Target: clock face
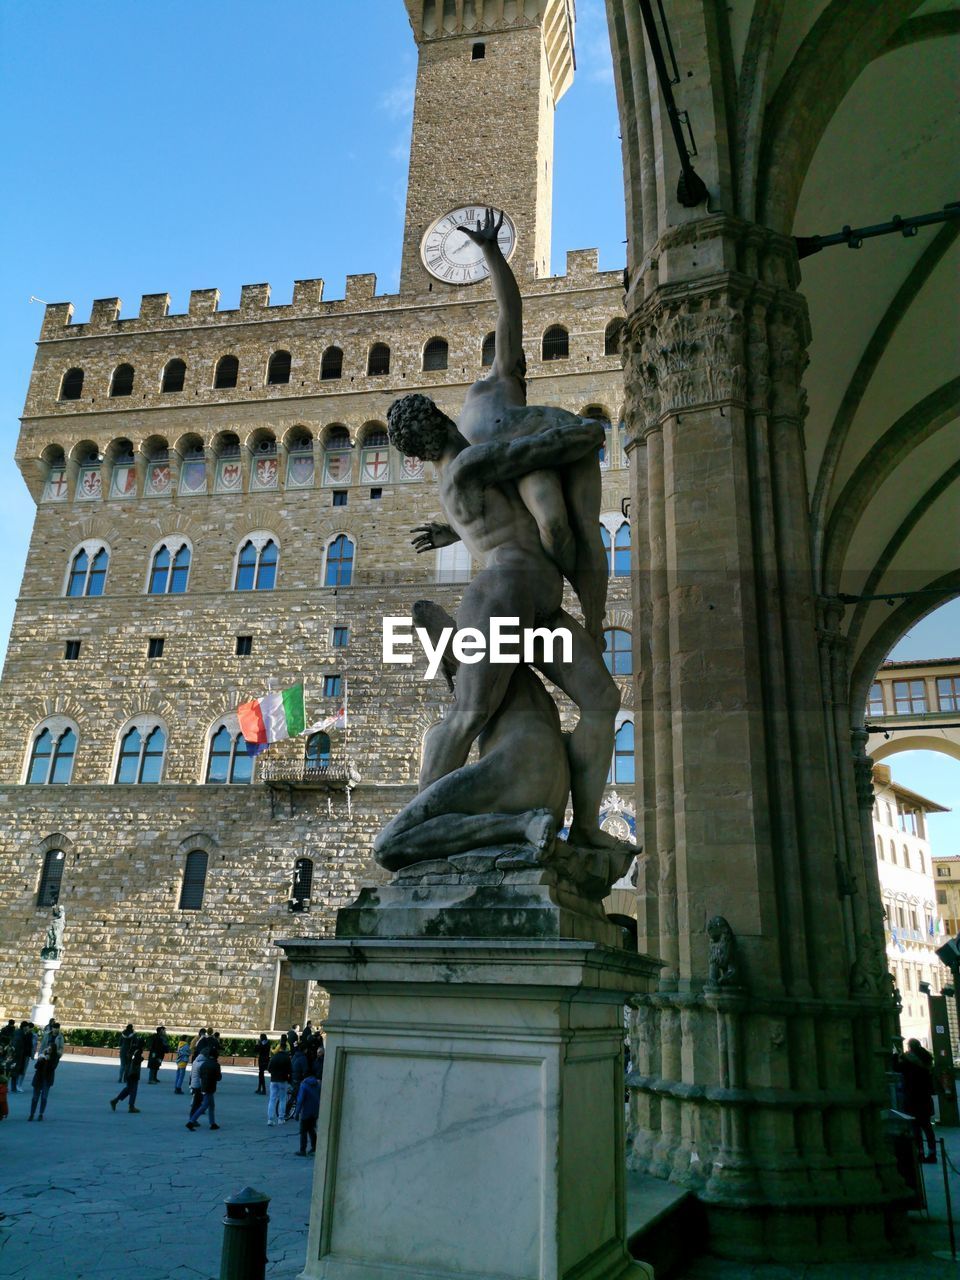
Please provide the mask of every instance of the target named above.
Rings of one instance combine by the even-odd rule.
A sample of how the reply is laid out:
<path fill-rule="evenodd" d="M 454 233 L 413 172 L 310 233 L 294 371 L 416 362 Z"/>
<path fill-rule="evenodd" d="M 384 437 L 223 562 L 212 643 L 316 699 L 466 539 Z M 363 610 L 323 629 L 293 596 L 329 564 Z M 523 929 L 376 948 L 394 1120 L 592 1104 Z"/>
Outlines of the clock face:
<path fill-rule="evenodd" d="M 485 205 L 469 205 L 452 210 L 432 223 L 423 237 L 420 255 L 427 270 L 439 280 L 452 285 L 467 285 L 479 282 L 487 276 L 488 272 L 481 248 L 457 228 L 462 225 L 475 225 L 484 218 Z M 516 242 L 516 230 L 510 218 L 504 214 L 497 240 L 505 258 L 510 259 Z"/>

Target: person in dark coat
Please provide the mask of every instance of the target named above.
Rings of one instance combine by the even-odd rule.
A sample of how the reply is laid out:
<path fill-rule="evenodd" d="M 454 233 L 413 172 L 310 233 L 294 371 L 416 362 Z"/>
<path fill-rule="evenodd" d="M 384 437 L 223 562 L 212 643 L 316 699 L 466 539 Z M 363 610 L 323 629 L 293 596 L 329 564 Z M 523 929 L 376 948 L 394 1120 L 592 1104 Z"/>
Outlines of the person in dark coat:
<path fill-rule="evenodd" d="M 119 1069 L 118 1082 L 124 1082 L 130 1055 L 130 1046 L 135 1036 L 134 1026 L 129 1022 L 120 1034 L 119 1055 Z"/>
<path fill-rule="evenodd" d="M 16 1092 L 21 1091 L 22 1085 L 33 1050 L 33 1030 L 32 1025 L 29 1021 L 23 1020 L 16 1032 L 13 1041 L 13 1068 L 11 1080 L 11 1091 Z"/>
<path fill-rule="evenodd" d="M 317 1121 L 319 1110 L 320 1084 L 313 1072 L 309 1071 L 300 1085 L 297 1097 L 295 1115 L 299 1120 L 300 1156 L 307 1156 L 307 1140 L 309 1136 L 312 1154 L 316 1153 L 317 1133 Z"/>
<path fill-rule="evenodd" d="M 287 1107 L 287 1119 L 291 1117 L 295 1108 L 300 1086 L 308 1071 L 309 1065 L 302 1037 L 291 1057 L 291 1091 Z"/>
<path fill-rule="evenodd" d="M 269 1065 L 271 1054 L 271 1048 L 266 1033 L 261 1033 L 257 1047 L 258 1082 L 255 1093 L 266 1095 L 265 1073 Z"/>
<path fill-rule="evenodd" d="M 33 1121 L 39 1101 L 39 1111 L 38 1120 L 43 1121 L 49 1091 L 53 1084 L 56 1064 L 50 1060 L 49 1052 L 45 1050 L 39 1054 L 36 1062 L 32 1084 L 32 1097 L 28 1120 Z"/>
<path fill-rule="evenodd" d="M 290 1083 L 292 1075 L 291 1057 L 287 1049 L 287 1037 L 282 1034 L 278 1051 L 272 1055 L 268 1067 L 271 1081 L 267 1109 L 268 1125 L 284 1124 L 286 1116 L 286 1105 L 290 1090 Z"/>
<path fill-rule="evenodd" d="M 902 1055 L 899 1065 L 903 1083 L 904 1111 L 913 1118 L 914 1135 L 921 1162 L 936 1163 L 936 1149 L 932 1121 L 935 1086 L 932 1055 L 915 1039 L 909 1039 L 907 1052 Z M 924 1137 L 927 1145 L 927 1154 L 924 1155 Z"/>
<path fill-rule="evenodd" d="M 156 1032 L 150 1040 L 148 1062 L 148 1083 L 159 1084 L 158 1072 L 166 1053 L 169 1051 L 169 1042 L 165 1033 L 165 1025 L 157 1026 Z"/>
<path fill-rule="evenodd" d="M 115 1111 L 119 1101 L 127 1099 L 129 1113 L 139 1113 L 139 1109 L 135 1105 L 141 1074 L 144 1049 L 144 1042 L 141 1037 L 135 1035 L 132 1039 L 130 1044 L 123 1089 L 117 1096 L 110 1100 L 111 1109 Z"/>
<path fill-rule="evenodd" d="M 217 1085 L 222 1077 L 222 1073 L 218 1060 L 218 1048 L 212 1045 L 204 1058 L 199 1070 L 200 1083 L 202 1096 L 200 1102 L 192 1112 L 186 1126 L 191 1132 L 197 1128 L 199 1117 L 207 1111 L 209 1117 L 211 1130 L 219 1129 L 215 1116 L 215 1096 Z"/>

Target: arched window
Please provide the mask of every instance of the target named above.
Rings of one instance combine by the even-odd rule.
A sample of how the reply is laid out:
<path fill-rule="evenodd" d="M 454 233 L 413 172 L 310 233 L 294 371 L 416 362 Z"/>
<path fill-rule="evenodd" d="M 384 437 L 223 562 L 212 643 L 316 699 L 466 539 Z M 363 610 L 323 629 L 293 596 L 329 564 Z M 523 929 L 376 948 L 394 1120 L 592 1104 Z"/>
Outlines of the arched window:
<path fill-rule="evenodd" d="M 188 853 L 186 858 L 179 902 L 179 910 L 201 910 L 203 902 L 208 861 L 208 854 L 202 850 L 193 850 Z"/>
<path fill-rule="evenodd" d="M 248 784 L 252 781 L 253 758 L 247 753 L 245 739 L 240 731 L 233 732 L 226 724 L 221 724 L 213 734 L 210 740 L 207 771 L 205 782 L 211 783 Z"/>
<path fill-rule="evenodd" d="M 627 676 L 632 674 L 632 657 L 631 636 L 629 631 L 618 628 L 611 628 L 604 631 L 604 645 L 603 660 L 608 670 L 614 675 Z"/>
<path fill-rule="evenodd" d="M 270 357 L 267 373 L 267 384 L 272 385 L 286 384 L 290 382 L 291 370 L 291 354 L 287 351 L 279 350 Z"/>
<path fill-rule="evenodd" d="M 82 394 L 84 379 L 84 369 L 75 367 L 67 370 L 62 378 L 59 399 L 63 401 L 80 399 Z"/>
<path fill-rule="evenodd" d="M 896 866 L 898 862 L 895 843 L 891 840 L 889 843 L 890 860 Z"/>
<path fill-rule="evenodd" d="M 305 750 L 304 764 L 307 769 L 325 769 L 329 764 L 331 748 L 330 738 L 327 733 L 321 731 L 312 734 L 308 737 Z"/>
<path fill-rule="evenodd" d="M 37 732 L 32 745 L 26 780 L 27 784 L 66 784 L 70 782 L 77 745 L 77 736 L 73 727 L 65 726 L 58 732 L 56 727 L 44 726 Z"/>
<path fill-rule="evenodd" d="M 214 389 L 227 389 L 236 388 L 239 374 L 239 359 L 233 355 L 226 355 L 221 357 L 217 363 L 214 378 Z"/>
<path fill-rule="evenodd" d="M 624 328 L 623 319 L 615 318 L 606 327 L 604 338 L 604 354 L 607 356 L 620 355 L 621 347 Z"/>
<path fill-rule="evenodd" d="M 182 359 L 174 358 L 168 362 L 163 372 L 161 387 L 161 393 L 180 392 L 184 389 L 186 369 L 186 364 Z"/>
<path fill-rule="evenodd" d="M 109 393 L 110 397 L 124 397 L 132 394 L 134 382 L 134 367 L 126 362 L 118 366 L 114 371 L 111 381 Z"/>
<path fill-rule="evenodd" d="M 630 576 L 631 531 L 629 522 L 625 520 L 616 531 L 613 552 L 613 576 Z"/>
<path fill-rule="evenodd" d="M 331 346 L 324 351 L 321 361 L 321 380 L 335 380 L 341 378 L 343 363 L 343 350 L 336 346 Z"/>
<path fill-rule="evenodd" d="M 553 325 L 546 330 L 542 339 L 542 358 L 543 362 L 568 358 L 569 354 L 569 338 L 567 330 L 561 325 Z"/>
<path fill-rule="evenodd" d="M 148 587 L 148 594 L 180 594 L 186 592 L 191 560 L 191 549 L 185 542 L 178 547 L 174 544 L 164 543 L 157 549 L 152 562 Z"/>
<path fill-rule="evenodd" d="M 390 347 L 383 343 L 375 343 L 370 349 L 368 356 L 367 374 L 373 376 L 390 374 Z"/>
<path fill-rule="evenodd" d="M 878 857 L 880 860 L 884 860 L 883 845 L 881 837 L 877 836 L 876 838 L 877 852 Z"/>
<path fill-rule="evenodd" d="M 323 582 L 325 586 L 351 586 L 354 560 L 354 544 L 347 535 L 340 534 L 327 546 L 325 569 Z"/>
<path fill-rule="evenodd" d="M 634 725 L 632 720 L 625 720 L 616 731 L 613 757 L 608 778 L 608 783 L 633 784 L 635 779 L 634 758 Z"/>
<path fill-rule="evenodd" d="M 234 589 L 238 591 L 261 591 L 272 590 L 275 585 L 279 552 L 277 544 L 271 537 L 262 542 L 254 537 L 246 541 L 241 548 L 237 561 Z"/>
<path fill-rule="evenodd" d="M 71 563 L 65 593 L 67 597 L 99 596 L 103 594 L 110 553 L 105 547 L 88 546 L 79 548 Z"/>
<path fill-rule="evenodd" d="M 158 725 L 139 728 L 135 724 L 124 735 L 121 741 L 114 782 L 119 783 L 160 783 L 166 742 L 164 730 Z"/>
<path fill-rule="evenodd" d="M 485 367 L 489 367 L 493 365 L 495 359 L 496 337 L 495 333 L 493 332 L 487 334 L 482 343 L 481 356 L 481 364 Z"/>
<path fill-rule="evenodd" d="M 428 341 L 424 348 L 422 367 L 424 371 L 431 371 L 446 370 L 448 366 L 448 343 L 443 338 L 435 337 Z"/>
<path fill-rule="evenodd" d="M 45 852 L 38 890 L 36 907 L 49 907 L 58 904 L 64 867 L 66 859 L 64 850 L 59 849 L 50 849 Z"/>
<path fill-rule="evenodd" d="M 905 843 L 902 847 L 903 859 L 903 864 L 905 868 L 910 869 L 911 867 L 909 848 Z"/>
<path fill-rule="evenodd" d="M 312 888 L 313 866 L 312 858 L 300 857 L 294 864 L 292 895 L 290 903 L 291 909 L 297 911 L 303 911 L 309 903 Z"/>

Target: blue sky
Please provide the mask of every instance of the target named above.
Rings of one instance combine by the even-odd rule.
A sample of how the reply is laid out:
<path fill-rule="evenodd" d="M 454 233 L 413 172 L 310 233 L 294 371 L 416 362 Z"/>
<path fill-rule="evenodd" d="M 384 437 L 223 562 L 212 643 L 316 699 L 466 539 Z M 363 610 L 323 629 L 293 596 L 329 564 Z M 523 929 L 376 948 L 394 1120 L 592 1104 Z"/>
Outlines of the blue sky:
<path fill-rule="evenodd" d="M 74 302 L 76 319 L 86 319 L 94 297 L 121 296 L 125 315 L 136 314 L 141 293 L 170 292 L 172 311 L 185 310 L 191 288 L 219 287 L 224 308 L 236 305 L 242 283 L 270 281 L 274 302 L 289 301 L 294 278 L 324 277 L 326 298 L 342 296 L 345 274 L 375 271 L 381 293 L 397 288 L 416 55 L 402 0 L 207 0 L 167 0 L 162 6 L 103 0 L 85 6 L 58 0 L 6 0 L 0 7 L 0 163 L 7 199 L 2 216 L 5 266 L 0 292 L 0 651 L 5 648 L 33 517 L 33 504 L 11 460 L 43 308 L 28 299 Z M 552 270 L 562 272 L 567 249 L 598 246 L 601 268 L 616 269 L 625 262 L 623 197 L 616 109 L 602 0 L 578 0 L 577 77 L 557 112 Z M 960 763 L 924 752 L 894 757 L 895 774 L 904 784 L 960 809 Z M 895 652 L 904 657 L 960 652 L 960 602 L 920 623 Z M 960 813 L 931 821 L 935 840 L 960 853 Z"/>

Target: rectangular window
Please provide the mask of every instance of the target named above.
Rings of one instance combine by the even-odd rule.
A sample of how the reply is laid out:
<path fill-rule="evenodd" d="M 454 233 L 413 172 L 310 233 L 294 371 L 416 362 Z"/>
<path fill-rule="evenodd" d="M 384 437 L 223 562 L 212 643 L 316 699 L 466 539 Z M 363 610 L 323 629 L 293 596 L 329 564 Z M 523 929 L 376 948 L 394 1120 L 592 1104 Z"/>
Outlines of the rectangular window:
<path fill-rule="evenodd" d="M 383 492 L 382 487 L 375 487 L 370 489 L 370 500 L 378 500 L 382 498 L 382 494 Z"/>
<path fill-rule="evenodd" d="M 951 711 L 960 711 L 960 676 L 937 677 L 936 684 L 938 705 L 940 712 Z"/>
<path fill-rule="evenodd" d="M 148 641 L 148 659 L 157 659 L 163 657 L 164 643 L 164 637 L 151 637 Z"/>
<path fill-rule="evenodd" d="M 938 878 L 950 878 L 951 873 L 949 867 L 943 866 L 937 866 L 936 873 Z"/>
<path fill-rule="evenodd" d="M 332 504 L 334 507 L 345 506 L 347 505 L 347 490 L 333 490 L 333 499 Z"/>
<path fill-rule="evenodd" d="M 946 905 L 947 901 L 947 894 L 945 890 L 937 889 L 936 891 L 937 903 L 940 905 Z"/>
<path fill-rule="evenodd" d="M 323 693 L 325 697 L 340 697 L 342 683 L 340 674 L 324 676 Z"/>
<path fill-rule="evenodd" d="M 870 689 L 868 699 L 868 715 L 873 716 L 882 716 L 884 712 L 883 693 L 881 683 L 875 682 Z"/>
<path fill-rule="evenodd" d="M 332 644 L 334 648 L 343 648 L 348 646 L 349 642 L 349 628 L 345 626 L 335 626 L 333 629 Z"/>
<path fill-rule="evenodd" d="M 236 638 L 236 656 L 249 656 L 252 652 L 252 636 L 248 635 L 238 635 Z"/>
<path fill-rule="evenodd" d="M 64 660 L 79 660 L 81 641 L 77 640 L 68 640 L 65 644 Z"/>
<path fill-rule="evenodd" d="M 924 680 L 910 680 L 908 681 L 894 681 L 894 695 L 895 715 L 925 713 L 927 709 Z"/>

